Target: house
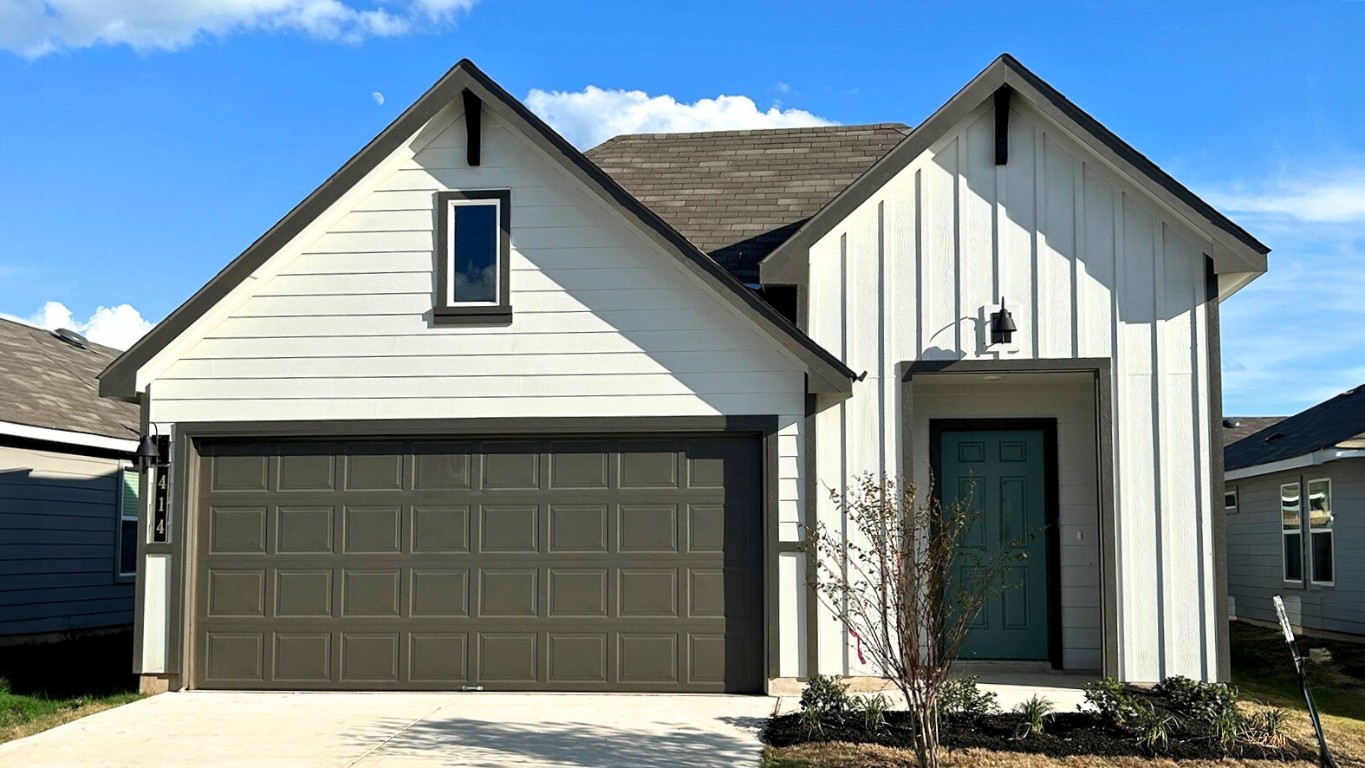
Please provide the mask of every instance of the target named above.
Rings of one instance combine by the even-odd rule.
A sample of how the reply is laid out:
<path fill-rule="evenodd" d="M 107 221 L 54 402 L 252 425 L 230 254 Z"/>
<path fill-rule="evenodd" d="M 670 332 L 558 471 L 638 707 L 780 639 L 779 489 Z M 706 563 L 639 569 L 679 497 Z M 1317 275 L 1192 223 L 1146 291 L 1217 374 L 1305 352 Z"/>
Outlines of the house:
<path fill-rule="evenodd" d="M 853 640 L 816 604 L 801 543 L 807 525 L 843 530 L 831 496 L 861 472 L 959 478 L 948 493 L 974 488 L 988 524 L 1032 537 L 1016 586 L 982 613 L 968 655 L 1151 682 L 1172 674 L 1227 678 L 1222 543 L 1218 302 L 1266 270 L 1267 249 L 1010 57 L 1000 57 L 922 124 L 622 137 L 582 154 L 467 60 L 459 63 L 357 155 L 100 376 L 103 395 L 139 403 L 146 421 L 172 440 L 165 463 L 166 537 L 143 544 L 136 663 L 150 687 L 250 689 L 454 689 L 754 691 L 814 673 L 864 675 Z"/>
<path fill-rule="evenodd" d="M 1295 415 L 1261 421 L 1258 429 L 1225 448 L 1227 560 L 1230 615 L 1240 620 L 1265 624 L 1278 622 L 1271 597 L 1281 595 L 1292 626 L 1306 633 L 1365 635 L 1365 603 L 1357 587 L 1365 578 L 1365 562 L 1353 555 L 1365 540 L 1365 528 L 1355 514 L 1334 515 L 1337 508 L 1349 509 L 1365 492 L 1365 393 L 1359 388 L 1347 391 Z"/>
<path fill-rule="evenodd" d="M 0 318 L 0 645 L 46 641 L 83 633 L 133 627 L 134 585 L 137 562 L 138 476 L 133 464 L 139 430 L 137 406 L 99 397 L 96 377 L 118 354 L 117 350 L 90 343 L 71 331 L 51 332 Z"/>

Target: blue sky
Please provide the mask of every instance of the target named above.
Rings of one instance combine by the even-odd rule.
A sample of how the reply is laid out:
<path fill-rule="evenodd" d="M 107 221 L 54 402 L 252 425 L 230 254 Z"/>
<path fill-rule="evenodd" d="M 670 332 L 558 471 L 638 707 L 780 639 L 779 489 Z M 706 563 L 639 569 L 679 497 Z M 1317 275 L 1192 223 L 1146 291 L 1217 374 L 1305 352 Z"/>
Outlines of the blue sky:
<path fill-rule="evenodd" d="M 470 58 L 581 144 L 618 130 L 922 120 L 1003 50 L 1010 52 L 1143 152 L 1272 246 L 1272 271 L 1224 305 L 1225 411 L 1236 414 L 1289 414 L 1365 380 L 1365 147 L 1365 101 L 1358 98 L 1365 61 L 1365 2 L 1057 3 L 1041 10 L 1028 3 L 572 3 L 486 0 L 162 0 L 0 0 L 0 147 L 0 313 L 34 319 L 55 321 L 86 328 L 94 337 L 125 338 L 171 311 L 339 166 L 462 56 Z"/>

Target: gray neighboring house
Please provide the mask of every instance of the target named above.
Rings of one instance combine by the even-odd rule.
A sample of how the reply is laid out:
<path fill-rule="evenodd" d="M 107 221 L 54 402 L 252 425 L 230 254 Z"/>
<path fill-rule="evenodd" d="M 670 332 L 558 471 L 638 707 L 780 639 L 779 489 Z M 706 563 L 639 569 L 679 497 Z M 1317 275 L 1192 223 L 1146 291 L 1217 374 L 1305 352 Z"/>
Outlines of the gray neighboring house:
<path fill-rule="evenodd" d="M 1230 616 L 1261 624 L 1277 621 L 1271 597 L 1281 595 L 1293 626 L 1308 633 L 1365 635 L 1365 560 L 1359 556 L 1365 546 L 1365 520 L 1353 512 L 1365 499 L 1365 389 L 1355 388 L 1288 418 L 1244 418 L 1228 431 L 1243 431 L 1242 438 L 1229 442 L 1225 450 L 1226 483 L 1225 496 Z"/>
<path fill-rule="evenodd" d="M 71 634 L 133 625 L 138 477 L 133 467 L 138 421 L 137 407 L 99 397 L 97 374 L 117 356 L 119 351 L 14 322 L 0 319 L 0 645 L 56 639 Z"/>

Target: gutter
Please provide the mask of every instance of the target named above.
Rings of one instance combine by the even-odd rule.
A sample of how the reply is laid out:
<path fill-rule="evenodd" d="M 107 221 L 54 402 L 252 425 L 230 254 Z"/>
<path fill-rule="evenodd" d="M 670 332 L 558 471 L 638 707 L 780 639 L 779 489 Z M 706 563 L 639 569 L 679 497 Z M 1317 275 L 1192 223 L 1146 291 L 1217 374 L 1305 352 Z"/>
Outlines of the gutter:
<path fill-rule="evenodd" d="M 72 431 L 40 427 L 0 421 L 0 435 L 85 447 L 131 454 L 136 453 L 138 442 L 132 439 L 123 439 Z"/>
<path fill-rule="evenodd" d="M 1365 450 L 1347 449 L 1333 447 L 1318 450 L 1292 458 L 1225 471 L 1225 481 L 1232 481 L 1310 466 L 1316 466 L 1335 461 L 1348 459 L 1365 458 Z"/>

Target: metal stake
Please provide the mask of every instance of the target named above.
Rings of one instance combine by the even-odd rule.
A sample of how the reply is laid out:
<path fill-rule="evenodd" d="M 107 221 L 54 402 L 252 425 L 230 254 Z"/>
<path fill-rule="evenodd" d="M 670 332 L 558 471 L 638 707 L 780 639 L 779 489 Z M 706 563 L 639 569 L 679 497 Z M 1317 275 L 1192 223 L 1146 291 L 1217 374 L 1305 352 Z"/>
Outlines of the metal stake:
<path fill-rule="evenodd" d="M 1275 595 L 1273 601 L 1284 637 L 1291 651 L 1301 688 L 1319 745 L 1319 763 L 1325 768 L 1338 768 L 1329 748 L 1323 732 L 1319 715 L 1307 676 L 1306 659 L 1300 654 L 1281 596 Z"/>

